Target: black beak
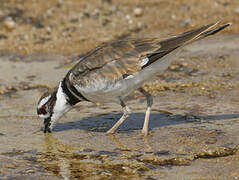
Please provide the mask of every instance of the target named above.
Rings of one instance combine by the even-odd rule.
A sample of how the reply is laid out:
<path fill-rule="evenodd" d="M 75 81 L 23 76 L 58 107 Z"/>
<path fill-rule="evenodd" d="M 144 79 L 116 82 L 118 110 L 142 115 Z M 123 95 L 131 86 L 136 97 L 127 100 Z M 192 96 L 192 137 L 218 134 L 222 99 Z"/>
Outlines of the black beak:
<path fill-rule="evenodd" d="M 51 118 L 50 117 L 45 119 L 44 120 L 44 133 L 48 133 L 46 132 L 51 133 L 50 124 L 51 126 Z"/>

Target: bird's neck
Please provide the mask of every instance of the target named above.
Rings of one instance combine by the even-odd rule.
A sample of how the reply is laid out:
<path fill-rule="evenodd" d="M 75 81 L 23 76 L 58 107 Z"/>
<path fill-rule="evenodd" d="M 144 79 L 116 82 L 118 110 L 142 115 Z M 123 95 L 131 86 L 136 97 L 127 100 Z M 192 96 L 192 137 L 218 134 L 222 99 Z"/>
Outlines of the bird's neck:
<path fill-rule="evenodd" d="M 68 97 L 64 92 L 62 87 L 62 83 L 61 81 L 57 90 L 56 96 L 56 100 L 55 105 L 53 109 L 53 113 L 51 119 L 52 119 L 51 124 L 52 128 L 53 126 L 58 119 L 61 118 L 62 115 L 71 109 L 72 105 L 68 103 Z"/>
<path fill-rule="evenodd" d="M 68 101 L 69 101 L 69 97 L 68 96 L 64 91 L 62 87 L 62 82 L 60 82 L 59 85 L 56 95 L 56 103 L 53 110 L 55 111 L 53 112 L 62 112 L 63 110 L 63 113 L 67 110 L 72 106 Z"/>
<path fill-rule="evenodd" d="M 74 87 L 69 85 L 69 81 L 68 84 L 66 79 L 65 77 L 61 83 L 60 82 L 62 90 L 67 97 L 67 102 L 71 105 L 73 106 L 74 105 L 81 101 L 80 97 L 77 96 L 78 92 L 76 91 Z"/>

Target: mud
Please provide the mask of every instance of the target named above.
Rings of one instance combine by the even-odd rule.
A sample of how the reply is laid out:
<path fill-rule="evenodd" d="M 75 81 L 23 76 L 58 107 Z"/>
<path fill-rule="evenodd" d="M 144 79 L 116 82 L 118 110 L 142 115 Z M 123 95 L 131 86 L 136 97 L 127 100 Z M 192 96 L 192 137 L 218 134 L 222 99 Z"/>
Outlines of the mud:
<path fill-rule="evenodd" d="M 5 22 L 5 17 L 11 17 L 17 25 L 11 29 L 3 23 L 0 24 L 0 140 L 0 179 L 48 179 L 52 180 L 65 179 L 192 179 L 239 179 L 239 137 L 238 133 L 239 121 L 239 91 L 238 74 L 239 40 L 237 18 L 238 1 L 188 1 L 184 0 L 176 1 L 157 1 L 151 0 L 146 2 L 138 1 L 91 1 L 87 2 L 69 1 L 52 1 L 46 4 L 41 1 L 14 0 L 2 2 L 0 9 L 0 22 Z M 154 102 L 149 126 L 150 132 L 148 137 L 142 136 L 140 131 L 143 124 L 146 103 L 144 98 L 137 92 L 131 95 L 127 102 L 133 113 L 119 129 L 115 135 L 106 135 L 105 132 L 113 126 L 122 114 L 118 105 L 112 104 L 96 104 L 85 102 L 80 103 L 62 118 L 56 126 L 52 134 L 44 134 L 40 131 L 43 122 L 36 116 L 36 105 L 39 98 L 44 91 L 54 88 L 67 72 L 84 54 L 97 45 L 115 39 L 130 36 L 158 36 L 163 37 L 217 20 L 220 16 L 223 21 L 233 21 L 234 25 L 224 32 L 186 47 L 175 59 L 173 64 L 165 72 L 160 73 L 143 87 L 154 95 Z M 133 15 L 135 6 L 143 9 L 142 14 Z M 164 17 L 155 20 L 155 16 Z M 204 8 L 211 6 L 215 8 Z"/>

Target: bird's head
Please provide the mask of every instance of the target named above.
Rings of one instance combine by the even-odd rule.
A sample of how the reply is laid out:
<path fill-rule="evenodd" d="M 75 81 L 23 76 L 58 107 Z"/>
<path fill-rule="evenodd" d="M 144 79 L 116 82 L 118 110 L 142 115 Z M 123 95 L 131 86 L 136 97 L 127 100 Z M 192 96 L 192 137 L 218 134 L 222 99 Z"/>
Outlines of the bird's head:
<path fill-rule="evenodd" d="M 44 133 L 49 132 L 51 132 L 51 125 L 52 127 L 51 121 L 53 114 L 53 110 L 56 103 L 56 95 L 57 91 L 55 90 L 52 92 L 47 92 L 43 94 L 38 103 L 37 109 L 37 113 L 39 117 L 44 119 Z"/>
<path fill-rule="evenodd" d="M 59 87 L 56 89 L 50 92 L 47 92 L 43 94 L 38 103 L 37 109 L 37 113 L 39 117 L 44 119 L 44 133 L 51 132 L 53 127 L 55 123 L 65 112 L 69 110 L 71 106 L 67 101 L 67 97 L 63 91 L 60 83 Z"/>

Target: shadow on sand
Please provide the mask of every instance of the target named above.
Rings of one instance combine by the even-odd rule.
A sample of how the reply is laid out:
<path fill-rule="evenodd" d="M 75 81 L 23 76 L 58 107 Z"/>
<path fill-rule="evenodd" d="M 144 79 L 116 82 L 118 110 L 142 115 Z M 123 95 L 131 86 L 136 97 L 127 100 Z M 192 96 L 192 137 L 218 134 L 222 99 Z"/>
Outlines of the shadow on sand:
<path fill-rule="evenodd" d="M 190 115 L 182 115 L 176 114 L 172 115 L 160 113 L 152 113 L 150 117 L 149 127 L 149 131 L 155 128 L 160 127 L 185 123 L 210 123 L 210 121 L 217 120 L 227 120 L 237 118 L 239 117 L 239 114 L 232 114 L 210 115 L 204 115 L 200 116 Z M 121 116 L 123 114 L 117 113 L 119 114 L 114 114 L 110 113 L 112 114 L 105 115 L 86 118 L 81 120 L 72 122 L 60 123 L 56 124 L 54 131 L 58 132 L 60 131 L 64 131 L 74 129 L 78 129 L 90 131 L 95 132 L 105 132 L 111 128 L 118 120 Z M 142 128 L 144 120 L 144 113 L 132 113 L 128 119 L 122 124 L 118 130 L 118 132 L 122 132 L 134 130 L 139 130 Z"/>

